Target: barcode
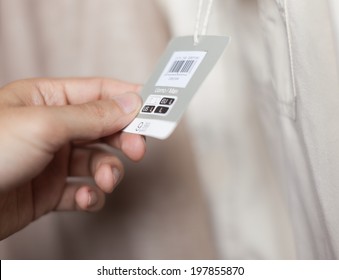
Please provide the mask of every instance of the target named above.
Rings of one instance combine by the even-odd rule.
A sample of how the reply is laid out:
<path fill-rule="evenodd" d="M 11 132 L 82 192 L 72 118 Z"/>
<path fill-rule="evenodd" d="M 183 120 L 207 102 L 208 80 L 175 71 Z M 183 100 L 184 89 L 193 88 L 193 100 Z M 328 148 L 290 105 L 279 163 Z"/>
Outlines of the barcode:
<path fill-rule="evenodd" d="M 193 76 L 196 71 L 203 60 L 207 52 L 199 51 L 175 51 L 172 55 L 164 68 L 155 85 L 158 87 L 170 87 L 185 88 Z"/>
<path fill-rule="evenodd" d="M 184 73 L 189 73 L 196 61 L 197 60 L 177 60 L 175 61 L 174 61 L 168 72 L 170 74 L 177 74 L 181 73 L 186 74 Z"/>

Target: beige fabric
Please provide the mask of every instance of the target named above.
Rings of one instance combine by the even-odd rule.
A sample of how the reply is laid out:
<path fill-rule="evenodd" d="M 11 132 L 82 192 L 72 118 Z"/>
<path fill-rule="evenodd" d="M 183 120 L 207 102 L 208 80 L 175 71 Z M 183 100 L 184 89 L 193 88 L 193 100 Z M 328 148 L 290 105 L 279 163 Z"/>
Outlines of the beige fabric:
<path fill-rule="evenodd" d="M 226 258 L 230 259 L 321 258 L 339 258 L 338 179 L 338 78 L 335 47 L 329 10 L 327 1 L 259 0 L 215 0 L 208 34 L 231 35 L 233 41 L 225 54 L 206 80 L 191 104 L 185 119 L 169 140 L 161 141 L 149 139 L 146 159 L 138 165 L 126 162 L 127 170 L 124 182 L 108 201 L 107 207 L 100 214 L 54 213 L 40 220 L 21 232 L 0 243 L 0 258 L 121 258 L 125 259 L 162 258 Z M 171 36 L 188 35 L 193 33 L 197 1 L 135 0 L 57 0 L 1 0 L 0 5 L 0 78 L 1 84 L 15 79 L 33 76 L 109 76 L 143 83 L 146 79 Z"/>
<path fill-rule="evenodd" d="M 190 106 L 188 114 L 189 129 L 195 140 L 193 144 L 201 177 L 213 216 L 217 244 L 222 257 L 231 259 L 246 258 L 295 258 L 295 253 L 289 218 L 287 216 L 281 188 L 283 186 L 278 174 L 279 170 L 275 164 L 276 160 L 266 147 L 270 140 L 265 136 L 263 124 L 260 114 L 261 103 L 256 101 L 261 95 L 271 95 L 262 83 L 268 79 L 269 71 L 265 56 L 261 21 L 256 1 L 216 1 L 209 26 L 209 33 L 219 35 L 229 34 L 232 39 L 226 53 L 205 82 Z M 169 19 L 171 29 L 174 35 L 184 35 L 191 34 L 194 21 L 197 1 L 161 1 Z"/>
<path fill-rule="evenodd" d="M 213 173 L 216 165 L 203 163 L 200 167 L 204 171 L 205 182 L 211 186 L 213 181 L 219 177 L 219 181 L 214 184 L 223 186 L 210 196 L 212 204 L 221 205 L 218 200 L 226 201 L 228 195 L 220 196 L 221 190 L 237 192 L 237 197 L 221 208 L 214 207 L 217 231 L 226 233 L 219 238 L 219 244 L 224 244 L 225 252 L 233 257 L 239 254 L 239 248 L 251 240 L 250 244 L 256 248 L 255 252 L 263 253 L 267 256 L 273 252 L 286 256 L 302 258 L 338 258 L 339 205 L 338 174 L 338 145 L 337 140 L 338 101 L 338 77 L 336 61 L 335 41 L 331 16 L 336 16 L 335 12 L 329 10 L 328 1 L 299 1 L 285 0 L 233 1 L 219 1 L 218 11 L 211 31 L 232 34 L 235 51 L 230 48 L 228 65 L 225 61 L 224 77 L 216 76 L 211 84 L 205 83 L 206 91 L 197 97 L 201 112 L 207 107 L 211 108 L 214 104 L 206 103 L 212 92 L 216 103 L 224 105 L 202 117 L 192 106 L 190 112 L 190 123 L 197 140 L 197 152 L 215 162 L 221 150 L 226 152 L 232 149 L 238 151 L 235 158 L 227 164 L 231 157 L 227 156 L 217 173 Z M 223 212 L 237 200 L 246 203 L 235 216 L 227 215 Z M 229 230 L 242 227 L 237 233 L 236 239 L 241 245 L 234 248 L 226 243 L 230 238 Z M 236 175 L 225 176 L 225 166 L 237 166 L 241 173 Z M 260 228 L 244 228 L 255 217 L 261 217 Z M 220 139 L 230 139 L 228 132 L 236 139 L 232 145 L 226 141 L 220 142 Z M 225 178 L 229 179 L 233 177 L 237 183 L 233 185 L 225 183 Z M 207 127 L 216 119 L 223 120 L 206 131 Z M 173 28 L 180 32 L 182 23 L 178 22 Z M 250 198 L 247 202 L 245 192 L 241 193 L 239 189 L 245 189 Z M 256 232 L 266 239 L 266 243 L 258 238 Z M 245 217 L 242 221 L 234 221 L 236 217 Z M 253 200 L 261 205 L 253 207 Z M 284 246 L 286 250 L 279 248 L 277 244 Z M 249 251 L 240 253 L 243 257 Z M 287 207 L 289 216 L 284 214 Z M 236 60 L 232 61 L 232 55 L 236 56 Z M 209 155 L 205 156 L 207 146 Z M 213 85 L 219 85 L 212 91 Z M 227 119 L 233 124 L 227 125 Z M 208 166 L 212 167 L 206 172 Z"/>

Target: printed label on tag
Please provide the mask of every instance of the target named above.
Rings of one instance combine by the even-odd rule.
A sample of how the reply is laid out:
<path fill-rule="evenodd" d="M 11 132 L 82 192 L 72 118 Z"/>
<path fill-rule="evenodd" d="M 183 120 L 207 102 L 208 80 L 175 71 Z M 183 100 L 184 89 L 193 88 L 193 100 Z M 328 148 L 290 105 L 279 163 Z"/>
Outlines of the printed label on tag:
<path fill-rule="evenodd" d="M 155 86 L 167 86 L 174 87 L 185 88 L 199 66 L 206 54 L 206 52 L 198 51 L 182 51 L 178 52 L 175 52 L 170 59 Z"/>
<path fill-rule="evenodd" d="M 124 130 L 126 132 L 145 135 L 161 139 L 167 138 L 174 130 L 193 96 L 198 89 L 221 55 L 229 42 L 229 37 L 219 36 L 204 36 L 200 37 L 200 42 L 196 45 L 193 44 L 193 39 L 191 36 L 175 38 L 171 41 L 161 58 L 155 70 L 150 78 L 143 88 L 141 93 L 144 103 L 138 115 Z"/>

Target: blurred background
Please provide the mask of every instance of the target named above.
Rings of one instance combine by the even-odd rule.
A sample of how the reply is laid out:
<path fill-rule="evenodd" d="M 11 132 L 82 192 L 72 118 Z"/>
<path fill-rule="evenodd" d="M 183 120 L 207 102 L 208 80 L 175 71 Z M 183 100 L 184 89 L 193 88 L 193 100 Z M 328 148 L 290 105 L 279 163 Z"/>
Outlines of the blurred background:
<path fill-rule="evenodd" d="M 294 104 L 288 89 L 278 96 L 273 93 L 272 73 L 289 73 L 288 59 L 275 70 L 269 67 L 262 21 L 267 20 L 276 21 L 276 26 L 285 23 L 280 16 L 282 6 L 278 5 L 280 1 L 215 0 L 207 34 L 231 36 L 232 42 L 193 100 L 179 127 L 169 139 L 164 141 L 147 139 L 148 149 L 146 158 L 138 164 L 125 160 L 126 172 L 124 180 L 114 193 L 108 197 L 104 210 L 96 214 L 76 213 L 52 213 L 0 243 L 0 258 L 5 259 L 292 259 L 297 257 L 295 240 L 288 208 L 283 167 L 284 150 L 279 128 L 281 115 L 294 116 Z M 144 84 L 160 56 L 172 36 L 193 35 L 198 0 L 123 0 L 0 0 L 0 84 L 3 85 L 13 80 L 34 77 L 61 77 L 104 76 Z M 286 85 L 291 77 L 279 82 Z M 280 57 L 283 62 L 286 54 L 282 51 Z M 278 105 L 281 98 L 285 106 Z"/>

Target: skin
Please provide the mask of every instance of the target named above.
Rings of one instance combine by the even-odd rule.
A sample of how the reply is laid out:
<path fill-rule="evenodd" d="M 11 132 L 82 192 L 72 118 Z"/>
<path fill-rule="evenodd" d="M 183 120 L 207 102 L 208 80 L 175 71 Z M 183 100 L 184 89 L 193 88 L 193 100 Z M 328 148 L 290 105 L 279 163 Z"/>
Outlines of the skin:
<path fill-rule="evenodd" d="M 129 158 L 134 161 L 139 161 L 144 155 L 146 147 L 144 138 L 138 135 L 128 134 L 120 131 L 137 115 L 141 105 L 140 97 L 136 93 L 140 88 L 136 85 L 108 79 L 88 78 L 86 79 L 32 79 L 13 82 L 0 89 L 0 239 L 3 239 L 18 231 L 40 217 L 54 210 L 70 211 L 74 210 L 97 211 L 103 207 L 105 200 L 105 193 L 110 193 L 122 179 L 124 171 L 121 161 L 111 153 L 97 147 L 104 145 L 119 149 Z M 76 182 L 68 177 L 81 177 Z"/>

